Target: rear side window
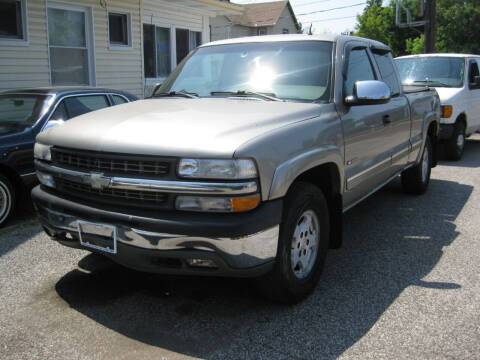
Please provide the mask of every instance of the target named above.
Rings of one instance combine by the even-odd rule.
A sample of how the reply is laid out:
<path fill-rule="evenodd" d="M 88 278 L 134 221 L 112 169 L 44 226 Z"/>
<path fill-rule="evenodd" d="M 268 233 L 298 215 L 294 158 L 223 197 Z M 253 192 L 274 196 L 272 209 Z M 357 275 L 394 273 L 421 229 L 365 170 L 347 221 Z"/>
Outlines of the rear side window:
<path fill-rule="evenodd" d="M 395 71 L 393 65 L 393 60 L 392 56 L 390 52 L 381 54 L 377 53 L 373 54 L 381 75 L 383 81 L 389 86 L 392 96 L 400 93 L 400 88 Z"/>
<path fill-rule="evenodd" d="M 345 81 L 345 95 L 348 96 L 353 95 L 353 90 L 355 82 L 359 81 L 370 80 L 374 80 L 376 79 L 367 53 L 365 49 L 353 49 L 350 53 L 347 72 L 347 77 Z"/>
<path fill-rule="evenodd" d="M 83 96 L 71 97 L 64 100 L 66 108 L 70 118 L 78 116 L 92 111 L 101 109 L 109 106 L 106 96 L 102 95 L 91 95 L 87 96 Z"/>
<path fill-rule="evenodd" d="M 118 105 L 121 104 L 129 102 L 124 98 L 120 96 L 116 95 L 112 95 L 112 97 L 114 105 Z"/>

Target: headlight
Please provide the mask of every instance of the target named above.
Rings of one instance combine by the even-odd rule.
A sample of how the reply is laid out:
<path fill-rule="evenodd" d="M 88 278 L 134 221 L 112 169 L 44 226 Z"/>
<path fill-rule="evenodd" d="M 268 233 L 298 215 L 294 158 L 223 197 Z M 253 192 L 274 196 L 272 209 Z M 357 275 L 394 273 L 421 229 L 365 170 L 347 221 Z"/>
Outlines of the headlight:
<path fill-rule="evenodd" d="M 252 160 L 248 159 L 223 160 L 203 159 L 181 159 L 178 170 L 178 175 L 182 177 L 191 178 L 214 179 L 225 179 L 232 180 L 257 178 L 257 172 L 255 164 Z"/>
<path fill-rule="evenodd" d="M 37 171 L 37 176 L 39 180 L 39 182 L 43 185 L 54 188 L 55 186 L 55 184 L 54 179 L 52 175 Z"/>
<path fill-rule="evenodd" d="M 246 197 L 232 198 L 185 196 L 178 196 L 176 200 L 176 207 L 178 210 L 191 211 L 218 212 L 239 212 L 251 210 L 258 206 L 260 201 L 260 197 L 257 193 Z"/>
<path fill-rule="evenodd" d="M 42 160 L 51 161 L 51 147 L 50 145 L 46 145 L 39 143 L 35 143 L 34 150 L 34 158 L 37 159 Z"/>

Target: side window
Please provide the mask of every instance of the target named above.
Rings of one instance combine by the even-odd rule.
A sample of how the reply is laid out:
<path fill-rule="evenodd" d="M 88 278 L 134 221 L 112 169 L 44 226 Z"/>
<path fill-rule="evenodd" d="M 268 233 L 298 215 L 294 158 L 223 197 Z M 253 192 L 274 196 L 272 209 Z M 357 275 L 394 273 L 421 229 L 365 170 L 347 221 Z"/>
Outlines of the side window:
<path fill-rule="evenodd" d="M 353 89 L 355 82 L 365 80 L 374 80 L 376 79 L 367 53 L 365 49 L 353 49 L 350 53 L 347 72 L 347 77 L 345 81 L 345 87 L 344 91 L 346 96 L 353 95 Z"/>
<path fill-rule="evenodd" d="M 400 93 L 400 88 L 395 71 L 393 65 L 393 60 L 392 56 L 390 52 L 386 53 L 374 53 L 374 58 L 376 62 L 380 72 L 383 81 L 389 86 L 392 96 Z"/>
<path fill-rule="evenodd" d="M 475 78 L 476 76 L 480 76 L 478 65 L 476 61 L 475 60 L 471 60 L 473 61 L 470 61 L 469 70 L 469 80 L 470 88 L 474 88 L 478 89 L 478 88 L 475 84 Z"/>
<path fill-rule="evenodd" d="M 118 105 L 121 104 L 129 102 L 124 98 L 120 96 L 116 95 L 112 95 L 112 97 L 114 105 Z"/>
<path fill-rule="evenodd" d="M 86 95 L 80 96 L 72 97 L 65 99 L 65 105 L 69 114 L 71 118 L 96 110 L 108 107 L 109 105 L 106 96 L 102 95 Z"/>
<path fill-rule="evenodd" d="M 59 104 L 54 112 L 50 118 L 50 120 L 68 120 L 68 116 L 66 112 L 64 101 L 60 101 L 62 102 Z"/>

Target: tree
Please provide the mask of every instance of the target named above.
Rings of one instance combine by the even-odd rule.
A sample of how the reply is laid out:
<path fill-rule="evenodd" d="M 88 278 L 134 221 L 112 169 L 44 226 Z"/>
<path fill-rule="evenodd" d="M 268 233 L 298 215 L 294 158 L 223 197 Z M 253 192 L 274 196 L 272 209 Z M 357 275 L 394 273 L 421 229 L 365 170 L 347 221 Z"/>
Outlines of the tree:
<path fill-rule="evenodd" d="M 380 41 L 390 46 L 394 55 L 399 56 L 407 53 L 407 39 L 418 37 L 418 32 L 408 28 L 400 28 L 395 25 L 395 17 L 396 3 L 392 0 L 388 6 L 384 7 L 381 5 L 382 1 L 378 0 L 369 0 L 363 13 L 357 17 L 356 35 L 369 38 Z M 415 0 L 409 0 L 408 4 L 414 13 L 416 13 Z"/>

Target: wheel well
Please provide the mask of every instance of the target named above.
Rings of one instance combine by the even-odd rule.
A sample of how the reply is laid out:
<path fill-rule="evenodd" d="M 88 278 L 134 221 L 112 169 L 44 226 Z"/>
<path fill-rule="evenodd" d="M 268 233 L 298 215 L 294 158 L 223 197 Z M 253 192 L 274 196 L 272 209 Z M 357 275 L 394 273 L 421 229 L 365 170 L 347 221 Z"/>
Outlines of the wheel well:
<path fill-rule="evenodd" d="M 19 175 L 11 168 L 5 165 L 1 164 L 0 165 L 0 174 L 4 175 L 11 182 L 14 187 L 15 192 L 16 191 L 23 186 L 22 180 L 21 179 Z"/>
<path fill-rule="evenodd" d="M 332 163 L 326 163 L 308 170 L 298 176 L 294 182 L 300 181 L 304 182 L 308 182 L 316 186 L 321 189 L 327 201 L 330 213 L 330 248 L 340 248 L 342 241 L 342 226 L 343 204 L 340 186 L 341 187 L 340 173 L 336 164 Z"/>
<path fill-rule="evenodd" d="M 430 123 L 427 134 L 427 136 L 429 136 L 431 140 L 432 152 L 433 152 L 432 167 L 436 166 L 438 162 L 438 132 L 438 124 L 435 120 L 434 122 Z"/>

